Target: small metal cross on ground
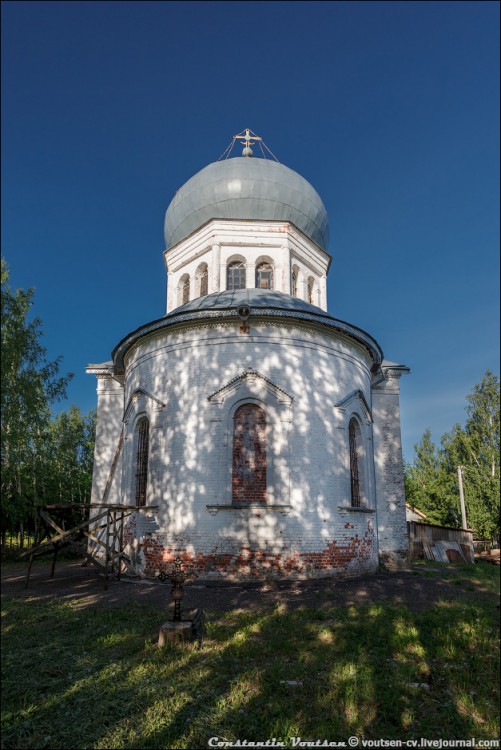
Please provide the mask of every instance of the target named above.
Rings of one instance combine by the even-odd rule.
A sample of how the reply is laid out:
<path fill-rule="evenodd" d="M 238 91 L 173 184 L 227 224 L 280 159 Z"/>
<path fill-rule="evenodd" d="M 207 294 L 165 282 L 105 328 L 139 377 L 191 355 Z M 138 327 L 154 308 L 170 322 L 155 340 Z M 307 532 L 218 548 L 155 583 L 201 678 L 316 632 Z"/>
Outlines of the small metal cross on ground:
<path fill-rule="evenodd" d="M 181 622 L 181 602 L 184 596 L 184 591 L 183 584 L 194 580 L 198 575 L 192 570 L 183 572 L 181 559 L 177 557 L 173 565 L 172 573 L 166 573 L 162 571 L 157 577 L 161 582 L 170 580 L 172 584 L 171 593 L 171 597 L 174 602 L 174 613 L 173 622 Z"/>

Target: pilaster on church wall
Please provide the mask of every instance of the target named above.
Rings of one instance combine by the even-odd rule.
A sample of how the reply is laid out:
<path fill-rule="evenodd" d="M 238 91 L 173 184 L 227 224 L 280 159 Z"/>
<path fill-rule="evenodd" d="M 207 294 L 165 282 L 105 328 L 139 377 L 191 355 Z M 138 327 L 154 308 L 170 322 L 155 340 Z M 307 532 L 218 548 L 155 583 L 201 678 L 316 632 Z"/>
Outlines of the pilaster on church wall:
<path fill-rule="evenodd" d="M 122 385 L 109 374 L 97 374 L 97 390 L 98 396 L 93 478 L 91 498 L 91 502 L 96 503 L 103 502 L 103 498 L 122 430 L 122 421 L 124 405 L 124 390 Z M 120 503 L 120 473 L 119 466 L 117 466 L 108 497 L 106 502 L 115 503 Z"/>
<path fill-rule="evenodd" d="M 380 556 L 397 559 L 405 557 L 408 547 L 405 505 L 405 495 L 403 461 L 401 440 L 399 394 L 399 381 L 402 371 L 389 369 L 385 371 L 383 380 L 374 385 L 372 391 L 372 405 L 374 445 L 374 458 L 379 545 Z"/>
<path fill-rule="evenodd" d="M 327 277 L 325 273 L 323 276 L 321 276 L 319 281 L 320 297 L 319 307 L 327 311 Z"/>
<path fill-rule="evenodd" d="M 218 292 L 221 288 L 221 271 L 220 267 L 221 259 L 221 249 L 220 244 L 216 243 L 212 245 L 212 273 L 209 274 L 209 294 Z"/>
<path fill-rule="evenodd" d="M 275 289 L 278 291 L 291 294 L 291 273 L 290 254 L 288 245 L 286 242 L 276 251 L 275 274 Z"/>
<path fill-rule="evenodd" d="M 246 288 L 250 289 L 255 288 L 255 260 L 253 259 L 247 261 L 246 266 Z M 246 255 L 249 255 L 248 251 Z"/>

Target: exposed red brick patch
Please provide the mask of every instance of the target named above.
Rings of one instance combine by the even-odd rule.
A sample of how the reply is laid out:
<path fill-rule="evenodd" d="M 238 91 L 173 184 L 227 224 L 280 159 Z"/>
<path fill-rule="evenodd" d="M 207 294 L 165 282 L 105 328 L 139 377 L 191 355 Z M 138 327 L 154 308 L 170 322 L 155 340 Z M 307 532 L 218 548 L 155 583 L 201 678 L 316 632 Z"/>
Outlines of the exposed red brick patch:
<path fill-rule="evenodd" d="M 351 539 L 341 542 L 333 540 L 321 551 L 302 553 L 296 550 L 289 553 L 278 553 L 244 546 L 236 553 L 213 551 L 207 554 L 191 552 L 181 545 L 164 547 L 159 541 L 153 538 L 146 540 L 144 544 L 145 570 L 146 575 L 154 575 L 155 571 L 166 570 L 177 557 L 201 574 L 216 573 L 229 578 L 260 578 L 267 575 L 277 576 L 302 575 L 313 577 L 326 574 L 330 571 L 340 574 L 356 574 L 370 568 L 371 561 L 374 557 L 374 532 L 370 527 L 360 539 L 357 534 Z"/>

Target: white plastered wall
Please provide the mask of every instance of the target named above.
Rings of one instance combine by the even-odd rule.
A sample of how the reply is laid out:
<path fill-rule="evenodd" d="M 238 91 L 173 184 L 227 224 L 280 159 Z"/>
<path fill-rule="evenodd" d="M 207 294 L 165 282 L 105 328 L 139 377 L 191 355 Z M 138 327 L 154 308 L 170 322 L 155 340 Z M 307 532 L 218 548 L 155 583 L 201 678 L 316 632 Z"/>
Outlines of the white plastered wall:
<path fill-rule="evenodd" d="M 304 325 L 263 323 L 251 321 L 250 334 L 240 335 L 238 324 L 200 324 L 143 339 L 127 356 L 127 400 L 140 387 L 166 406 L 152 415 L 152 399 L 136 399 L 129 425 L 143 412 L 156 424 L 150 447 L 148 503 L 159 504 L 157 544 L 196 554 L 239 554 L 239 550 L 252 546 L 276 555 L 321 553 L 329 544 L 350 545 L 355 537 L 362 538 L 375 515 L 349 510 L 349 471 L 347 423 L 354 412 L 363 423 L 367 452 L 371 450 L 370 427 L 363 409 L 355 402 L 342 411 L 336 405 L 355 389 L 363 391 L 366 401 L 370 400 L 370 359 L 365 349 L 341 334 L 328 335 Z M 271 494 L 269 506 L 258 511 L 231 509 L 231 421 L 236 406 L 244 402 L 258 403 L 264 407 L 270 427 L 267 453 Z M 132 487 L 133 437 L 130 449 L 123 451 L 125 486 Z M 375 552 L 364 561 L 351 563 L 354 572 L 375 568 Z M 260 376 L 239 378 L 249 367 Z M 374 488 L 368 468 L 367 491 L 372 496 Z M 276 511 L 271 505 L 290 506 Z M 227 506 L 226 510 L 209 506 Z"/>

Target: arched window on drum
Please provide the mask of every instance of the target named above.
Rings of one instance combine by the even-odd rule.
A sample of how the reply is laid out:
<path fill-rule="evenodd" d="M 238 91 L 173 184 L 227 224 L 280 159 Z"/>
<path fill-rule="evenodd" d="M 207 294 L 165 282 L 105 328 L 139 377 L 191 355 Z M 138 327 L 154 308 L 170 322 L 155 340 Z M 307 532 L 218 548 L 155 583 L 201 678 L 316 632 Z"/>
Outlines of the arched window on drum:
<path fill-rule="evenodd" d="M 179 280 L 178 289 L 178 305 L 184 305 L 190 301 L 190 278 L 189 274 L 183 274 Z"/>
<path fill-rule="evenodd" d="M 291 281 L 291 295 L 294 297 L 298 297 L 298 279 L 299 271 L 298 266 L 294 265 L 292 268 Z"/>
<path fill-rule="evenodd" d="M 256 288 L 265 289 L 273 289 L 273 268 L 270 263 L 266 262 L 261 262 L 256 268 Z"/>
<path fill-rule="evenodd" d="M 310 304 L 314 304 L 314 292 L 315 284 L 314 277 L 310 276 L 307 281 L 307 300 Z"/>
<path fill-rule="evenodd" d="M 198 268 L 196 273 L 197 283 L 197 288 L 198 296 L 204 296 L 208 294 L 208 267 L 207 263 L 202 263 Z"/>
<path fill-rule="evenodd" d="M 241 261 L 235 261 L 237 262 L 230 263 L 227 268 L 227 289 L 231 290 L 246 289 L 246 269 L 245 264 Z"/>
<path fill-rule="evenodd" d="M 266 429 L 266 415 L 264 409 L 255 404 L 249 403 L 241 405 L 236 411 L 234 417 L 232 471 L 232 502 L 237 504 L 266 502 L 266 444 L 267 440 Z"/>

